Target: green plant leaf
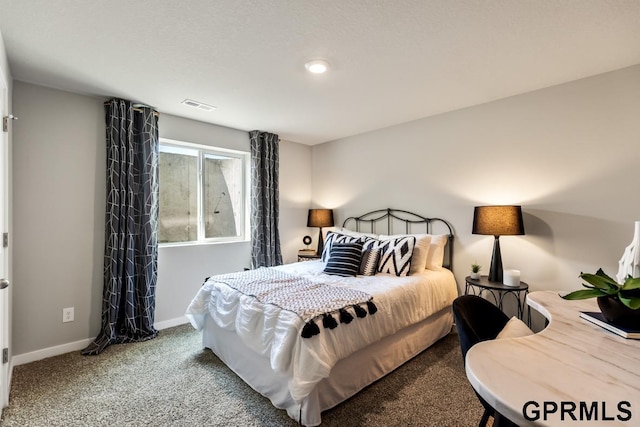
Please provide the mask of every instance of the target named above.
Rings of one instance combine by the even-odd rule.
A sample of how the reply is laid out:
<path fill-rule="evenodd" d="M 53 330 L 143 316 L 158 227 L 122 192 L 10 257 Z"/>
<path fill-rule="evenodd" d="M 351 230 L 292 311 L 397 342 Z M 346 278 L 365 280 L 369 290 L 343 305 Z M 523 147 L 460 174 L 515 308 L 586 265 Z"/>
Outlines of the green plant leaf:
<path fill-rule="evenodd" d="M 576 300 L 592 298 L 603 296 L 608 296 L 607 292 L 601 289 L 586 289 L 574 291 L 566 295 L 561 297 L 568 300 Z"/>
<path fill-rule="evenodd" d="M 581 273 L 579 278 L 581 278 L 595 287 L 600 289 L 607 290 L 612 290 L 619 291 L 620 285 L 616 281 L 605 275 L 585 273 Z M 602 272 L 599 269 L 598 272 Z"/>
<path fill-rule="evenodd" d="M 611 277 L 606 274 L 602 269 L 603 268 L 599 268 L 596 272 L 595 274 L 601 277 L 606 279 L 612 283 L 617 284 L 617 281 Z"/>
<path fill-rule="evenodd" d="M 621 302 L 626 306 L 630 308 L 635 310 L 640 309 L 640 298 L 636 297 L 624 297 L 620 295 L 618 297 Z"/>
<path fill-rule="evenodd" d="M 621 289 L 623 290 L 627 290 L 640 289 L 640 277 L 638 278 L 633 278 L 629 277 L 622 286 Z"/>

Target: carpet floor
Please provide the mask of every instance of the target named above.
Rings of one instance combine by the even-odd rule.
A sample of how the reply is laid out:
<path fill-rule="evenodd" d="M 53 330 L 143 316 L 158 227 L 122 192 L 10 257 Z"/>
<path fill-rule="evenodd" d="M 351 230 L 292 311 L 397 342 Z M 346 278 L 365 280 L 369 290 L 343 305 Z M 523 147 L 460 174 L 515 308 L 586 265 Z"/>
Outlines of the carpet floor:
<path fill-rule="evenodd" d="M 244 383 L 209 350 L 202 347 L 200 334 L 188 324 L 161 331 L 156 339 L 141 343 L 113 345 L 97 356 L 81 356 L 78 351 L 15 367 L 12 380 L 9 406 L 4 409 L 0 425 L 8 426 L 297 426 L 296 422 L 288 417 L 285 411 L 276 409 L 269 401 Z M 476 426 L 481 416 L 482 408 L 465 376 L 457 335 L 451 333 L 431 348 L 342 404 L 322 414 L 322 426 Z"/>

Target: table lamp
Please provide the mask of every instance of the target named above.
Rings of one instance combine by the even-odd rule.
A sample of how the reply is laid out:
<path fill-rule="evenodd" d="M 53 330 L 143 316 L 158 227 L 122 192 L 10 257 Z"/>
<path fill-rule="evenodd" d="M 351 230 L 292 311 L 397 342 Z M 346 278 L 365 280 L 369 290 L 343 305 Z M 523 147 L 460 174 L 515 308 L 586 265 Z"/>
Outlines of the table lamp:
<path fill-rule="evenodd" d="M 317 254 L 321 256 L 323 249 L 324 245 L 322 229 L 324 227 L 330 227 L 334 226 L 333 212 L 332 209 L 309 209 L 308 216 L 307 227 L 320 227 L 319 232 Z"/>
<path fill-rule="evenodd" d="M 503 283 L 503 271 L 499 241 L 500 235 L 525 235 L 521 206 L 478 206 L 474 208 L 474 213 L 472 233 L 482 235 L 492 235 L 495 237 L 492 257 L 488 279 L 492 282 Z"/>

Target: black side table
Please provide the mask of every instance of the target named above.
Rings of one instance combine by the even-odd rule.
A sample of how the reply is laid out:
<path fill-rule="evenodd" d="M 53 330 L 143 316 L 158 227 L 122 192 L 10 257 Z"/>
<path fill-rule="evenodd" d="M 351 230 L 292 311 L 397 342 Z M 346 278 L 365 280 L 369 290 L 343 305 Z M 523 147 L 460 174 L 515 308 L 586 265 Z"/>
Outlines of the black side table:
<path fill-rule="evenodd" d="M 319 255 L 316 253 L 308 254 L 310 253 L 299 253 L 298 256 L 298 262 L 316 260 L 321 259 L 321 255 Z"/>
<path fill-rule="evenodd" d="M 488 276 L 484 275 L 477 279 L 472 279 L 469 275 L 465 279 L 465 295 L 471 294 L 481 296 L 490 294 L 496 306 L 503 311 L 503 302 L 506 296 L 510 295 L 515 299 L 517 307 L 517 318 L 524 321 L 525 310 L 527 315 L 527 325 L 531 327 L 531 316 L 530 309 L 526 302 L 529 286 L 527 283 L 520 281 L 519 286 L 509 286 L 502 283 L 488 281 Z"/>

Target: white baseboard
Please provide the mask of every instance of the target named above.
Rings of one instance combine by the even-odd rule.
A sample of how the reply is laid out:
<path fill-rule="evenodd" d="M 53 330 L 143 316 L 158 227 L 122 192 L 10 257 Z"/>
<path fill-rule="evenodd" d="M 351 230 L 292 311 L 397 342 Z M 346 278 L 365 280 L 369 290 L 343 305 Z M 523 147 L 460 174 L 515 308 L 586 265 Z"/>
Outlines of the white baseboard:
<path fill-rule="evenodd" d="M 189 323 L 189 321 L 186 316 L 181 316 L 181 317 L 159 322 L 154 322 L 154 326 L 157 330 L 161 330 L 184 324 Z"/>
<path fill-rule="evenodd" d="M 93 340 L 93 338 L 86 339 L 39 350 L 31 352 L 12 356 L 11 361 L 12 367 L 59 355 L 75 351 L 81 350 L 89 345 Z"/>
<path fill-rule="evenodd" d="M 27 353 L 11 356 L 11 368 L 20 365 L 63 354 L 70 352 L 82 350 L 90 344 L 95 338 L 90 338 L 82 340 L 43 349 Z M 159 330 L 161 330 L 188 323 L 188 319 L 184 316 L 181 317 L 154 323 L 154 327 Z"/>

